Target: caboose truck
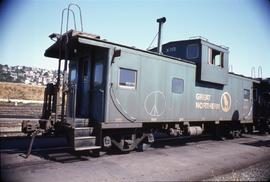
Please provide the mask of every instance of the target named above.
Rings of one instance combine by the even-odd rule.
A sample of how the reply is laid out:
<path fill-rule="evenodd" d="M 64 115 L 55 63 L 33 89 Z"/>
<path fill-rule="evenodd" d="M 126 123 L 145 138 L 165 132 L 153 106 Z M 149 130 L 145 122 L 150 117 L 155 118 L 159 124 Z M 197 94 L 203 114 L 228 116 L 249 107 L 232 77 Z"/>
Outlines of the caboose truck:
<path fill-rule="evenodd" d="M 247 127 L 251 128 L 253 123 L 253 83 L 260 84 L 257 80 L 228 72 L 228 48 L 213 44 L 202 38 L 191 39 L 166 43 L 159 49 L 163 52 L 157 53 L 157 48 L 147 51 L 103 40 L 98 36 L 75 30 L 70 30 L 63 34 L 53 34 L 49 36 L 57 41 L 45 51 L 45 56 L 59 59 L 59 75 L 61 60 L 64 60 L 63 80 L 62 89 L 62 103 L 59 102 L 59 77 L 56 85 L 49 84 L 46 89 L 43 116 L 39 128 L 56 133 L 62 132 L 67 135 L 69 140 L 75 151 L 90 150 L 98 154 L 100 149 L 105 149 L 113 146 L 123 151 L 130 151 L 141 147 L 142 143 L 153 142 L 155 133 L 162 132 L 174 137 L 199 135 L 204 134 L 213 134 L 219 137 L 239 136 L 242 130 Z M 27 131 L 33 131 L 34 126 L 28 130 L 26 128 L 31 124 L 26 122 L 24 125 Z M 164 23 L 167 19 L 159 19 L 158 23 Z M 56 109 L 62 104 L 62 109 Z"/>

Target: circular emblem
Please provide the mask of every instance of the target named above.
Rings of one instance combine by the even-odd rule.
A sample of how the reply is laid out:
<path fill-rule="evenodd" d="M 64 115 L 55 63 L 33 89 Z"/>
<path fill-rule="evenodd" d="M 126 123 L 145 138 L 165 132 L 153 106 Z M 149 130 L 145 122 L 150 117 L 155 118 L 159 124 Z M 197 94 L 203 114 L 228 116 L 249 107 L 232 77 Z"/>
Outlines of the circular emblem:
<path fill-rule="evenodd" d="M 156 117 L 160 116 L 165 112 L 166 104 L 165 96 L 164 96 L 163 92 L 159 91 L 154 91 L 152 92 L 146 96 L 144 104 L 145 111 L 151 116 Z"/>
<path fill-rule="evenodd" d="M 230 110 L 231 106 L 231 97 L 229 93 L 228 92 L 224 92 L 221 97 L 221 100 L 220 101 L 221 107 L 224 112 L 228 112 Z"/>

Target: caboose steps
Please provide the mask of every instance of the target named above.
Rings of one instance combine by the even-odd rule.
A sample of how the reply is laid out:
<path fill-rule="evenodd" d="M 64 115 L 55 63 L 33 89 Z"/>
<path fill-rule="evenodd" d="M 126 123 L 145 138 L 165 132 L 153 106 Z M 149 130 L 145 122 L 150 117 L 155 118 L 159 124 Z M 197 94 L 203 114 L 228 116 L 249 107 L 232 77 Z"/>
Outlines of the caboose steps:
<path fill-rule="evenodd" d="M 84 136 L 80 137 L 76 137 L 73 139 L 78 140 L 91 139 L 95 139 L 97 137 L 93 136 Z"/>
<path fill-rule="evenodd" d="M 73 146 L 75 151 L 92 150 L 97 150 L 101 148 L 101 147 L 96 145 L 96 137 L 93 132 L 94 131 L 94 127 L 90 127 L 89 124 L 89 119 L 81 118 L 76 118 L 73 120 L 69 120 L 73 122 L 72 125 L 74 128 L 70 131 L 72 131 L 71 135 L 73 143 Z"/>
<path fill-rule="evenodd" d="M 79 147 L 75 148 L 75 151 L 79 151 L 90 150 L 94 150 L 101 149 L 101 147 L 99 146 L 91 146 L 87 147 Z"/>
<path fill-rule="evenodd" d="M 76 150 L 77 148 L 84 147 L 91 147 L 95 146 L 96 141 L 96 137 L 94 136 L 84 136 L 82 137 L 74 137 L 74 149 Z"/>
<path fill-rule="evenodd" d="M 92 135 L 93 131 L 93 127 L 78 127 L 74 128 L 74 136 L 77 137 L 88 136 Z"/>
<path fill-rule="evenodd" d="M 73 144 L 74 150 L 77 151 L 90 150 L 94 150 L 101 149 L 101 146 L 97 146 L 96 143 L 96 137 L 94 136 L 81 136 L 79 137 L 74 137 Z"/>
<path fill-rule="evenodd" d="M 80 118 L 75 118 L 74 125 L 75 128 L 86 127 L 90 126 L 89 125 L 89 120 L 88 119 Z"/>

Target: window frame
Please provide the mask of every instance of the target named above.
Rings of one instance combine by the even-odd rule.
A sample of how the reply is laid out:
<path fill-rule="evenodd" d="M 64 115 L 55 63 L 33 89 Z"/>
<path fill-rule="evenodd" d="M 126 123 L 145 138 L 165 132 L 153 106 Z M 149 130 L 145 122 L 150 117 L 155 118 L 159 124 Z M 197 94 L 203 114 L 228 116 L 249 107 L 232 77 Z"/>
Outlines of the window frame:
<path fill-rule="evenodd" d="M 208 58 L 207 63 L 210 65 L 212 65 L 219 68 L 224 68 L 224 52 L 220 51 L 210 47 L 208 47 Z M 215 55 L 215 56 L 219 55 L 220 59 L 219 60 L 220 65 L 217 65 L 217 60 L 213 59 L 213 52 L 215 52 L 220 53 Z"/>
<path fill-rule="evenodd" d="M 93 78 L 94 76 L 93 81 L 94 87 L 98 86 L 103 85 L 103 82 L 104 78 L 103 80 L 104 72 L 104 64 L 102 63 L 97 63 L 94 65 L 94 69 Z M 101 70 L 98 71 L 101 71 L 101 74 L 98 75 L 99 76 L 102 78 L 100 80 L 96 80 L 97 77 L 97 70 L 98 72 L 97 67 L 98 67 L 101 66 Z M 101 82 L 98 82 L 99 81 Z"/>
<path fill-rule="evenodd" d="M 197 59 L 199 56 L 200 55 L 199 51 L 200 53 L 199 46 L 198 44 L 189 44 L 188 46 L 187 44 L 186 53 L 186 58 L 189 59 Z M 190 57 L 189 54 L 189 50 L 188 52 L 190 46 L 191 47 L 192 46 L 196 46 L 197 50 L 197 53 L 195 57 Z"/>
<path fill-rule="evenodd" d="M 138 71 L 134 69 L 127 68 L 121 67 L 119 67 L 118 82 L 118 87 L 126 89 L 135 90 L 137 89 L 137 79 Z M 134 71 L 135 75 L 134 86 L 121 85 L 120 83 L 121 73 L 121 69 L 124 70 Z"/>
<path fill-rule="evenodd" d="M 244 89 L 243 96 L 244 100 L 249 101 L 251 96 L 251 92 L 250 89 Z M 247 95 L 248 92 L 248 98 L 246 97 Z"/>
<path fill-rule="evenodd" d="M 183 94 L 185 89 L 184 79 L 176 77 L 173 77 L 171 83 L 171 92 L 175 94 Z M 174 81 L 174 80 L 178 80 L 181 81 L 181 87 L 182 85 L 180 92 L 175 92 L 175 89 L 173 89 L 174 87 L 174 83 L 173 85 Z"/>

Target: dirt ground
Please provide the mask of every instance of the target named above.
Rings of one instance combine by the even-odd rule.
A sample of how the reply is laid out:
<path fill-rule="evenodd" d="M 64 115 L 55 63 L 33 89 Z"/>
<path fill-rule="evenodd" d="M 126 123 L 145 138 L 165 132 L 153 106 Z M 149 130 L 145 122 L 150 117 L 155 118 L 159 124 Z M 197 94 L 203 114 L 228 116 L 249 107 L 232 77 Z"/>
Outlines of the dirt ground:
<path fill-rule="evenodd" d="M 28 100 L 32 100 L 43 101 L 44 97 L 44 92 L 45 86 L 38 86 L 28 85 L 20 83 L 16 83 L 0 82 L 0 99 L 13 99 Z"/>

